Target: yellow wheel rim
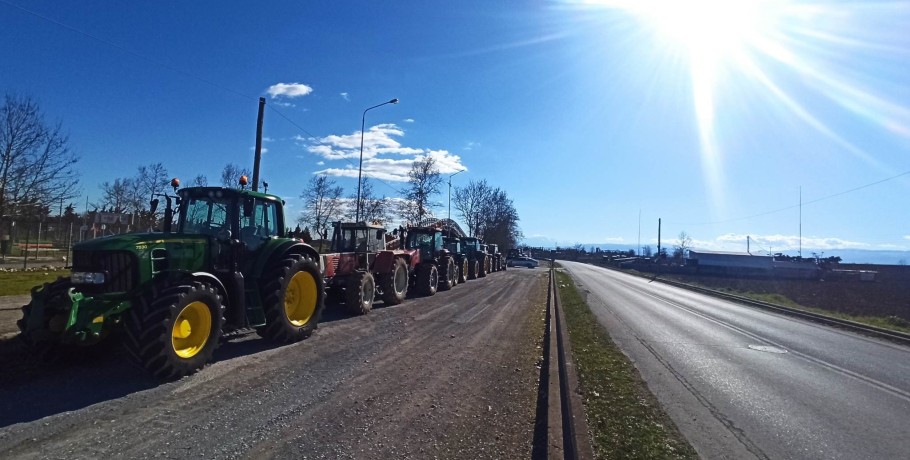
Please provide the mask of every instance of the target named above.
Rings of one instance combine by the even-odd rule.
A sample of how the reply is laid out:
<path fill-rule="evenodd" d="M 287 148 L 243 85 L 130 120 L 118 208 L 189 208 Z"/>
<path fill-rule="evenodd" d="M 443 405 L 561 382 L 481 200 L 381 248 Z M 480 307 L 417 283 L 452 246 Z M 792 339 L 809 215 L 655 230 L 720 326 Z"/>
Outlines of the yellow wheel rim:
<path fill-rule="evenodd" d="M 172 345 L 175 352 L 180 358 L 191 358 L 200 352 L 206 344 L 210 335 L 212 326 L 212 317 L 208 306 L 200 301 L 194 301 L 183 308 L 172 327 Z"/>
<path fill-rule="evenodd" d="M 310 320 L 316 309 L 318 293 L 316 281 L 310 273 L 302 271 L 296 273 L 290 280 L 287 287 L 284 298 L 285 310 L 289 322 L 296 327 L 300 327 L 306 325 Z"/>

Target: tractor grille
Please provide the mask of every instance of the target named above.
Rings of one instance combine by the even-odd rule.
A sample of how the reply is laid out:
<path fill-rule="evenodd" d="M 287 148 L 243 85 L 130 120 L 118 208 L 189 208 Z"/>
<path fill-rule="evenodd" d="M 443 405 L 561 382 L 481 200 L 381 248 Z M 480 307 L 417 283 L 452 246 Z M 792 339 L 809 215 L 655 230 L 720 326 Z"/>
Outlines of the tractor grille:
<path fill-rule="evenodd" d="M 134 254 L 126 251 L 74 251 L 73 258 L 73 271 L 80 272 L 105 272 L 108 279 L 104 285 L 84 285 L 80 290 L 89 293 L 100 293 L 129 291 L 135 286 L 138 275 L 138 268 Z"/>

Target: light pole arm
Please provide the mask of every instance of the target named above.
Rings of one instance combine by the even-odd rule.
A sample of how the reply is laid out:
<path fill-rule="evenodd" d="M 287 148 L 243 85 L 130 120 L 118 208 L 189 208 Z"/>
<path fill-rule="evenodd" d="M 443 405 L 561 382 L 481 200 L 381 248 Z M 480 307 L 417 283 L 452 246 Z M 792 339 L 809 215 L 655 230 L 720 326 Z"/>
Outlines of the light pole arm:
<path fill-rule="evenodd" d="M 359 222 L 360 218 L 361 202 L 362 163 L 363 159 L 364 133 L 365 127 L 365 117 L 367 112 L 372 109 L 388 104 L 398 104 L 399 100 L 396 98 L 368 108 L 363 111 L 362 118 L 361 135 L 360 154 L 360 158 L 358 172 L 357 195 L 355 218 L 355 222 Z"/>

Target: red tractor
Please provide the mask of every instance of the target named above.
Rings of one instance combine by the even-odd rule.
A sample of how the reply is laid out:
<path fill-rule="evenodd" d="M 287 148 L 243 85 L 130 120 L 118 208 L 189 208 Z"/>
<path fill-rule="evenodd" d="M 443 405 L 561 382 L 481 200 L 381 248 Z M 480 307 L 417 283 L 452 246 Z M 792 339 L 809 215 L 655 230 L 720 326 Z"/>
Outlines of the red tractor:
<path fill-rule="evenodd" d="M 349 223 L 335 222 L 330 253 L 322 255 L 323 261 L 325 283 L 329 296 L 335 300 L 343 300 L 346 308 L 354 314 L 367 314 L 372 308 L 374 298 L 378 296 L 386 305 L 398 305 L 404 300 L 407 292 L 411 267 L 411 254 L 406 251 L 386 249 L 386 231 L 383 227 L 362 223 Z"/>
<path fill-rule="evenodd" d="M 439 290 L 444 291 L 450 289 L 457 283 L 458 275 L 455 260 L 444 244 L 442 229 L 435 227 L 409 227 L 406 231 L 404 252 L 411 254 L 410 262 L 412 267 L 411 278 L 419 294 L 428 296 L 433 295 Z"/>

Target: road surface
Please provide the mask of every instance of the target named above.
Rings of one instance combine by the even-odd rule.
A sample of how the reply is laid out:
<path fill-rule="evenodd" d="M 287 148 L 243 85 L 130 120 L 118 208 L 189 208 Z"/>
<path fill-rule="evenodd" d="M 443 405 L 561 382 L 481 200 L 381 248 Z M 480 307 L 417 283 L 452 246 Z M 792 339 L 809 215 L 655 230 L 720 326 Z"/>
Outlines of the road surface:
<path fill-rule="evenodd" d="M 369 315 L 352 317 L 331 309 L 315 336 L 297 344 L 277 348 L 252 335 L 230 340 L 216 351 L 216 362 L 197 373 L 174 383 L 158 384 L 126 361 L 123 352 L 113 350 L 78 366 L 49 369 L 7 359 L 0 381 L 0 458 L 515 458 L 529 458 L 535 433 L 539 372 L 546 305 L 546 271 L 518 269 L 494 273 L 428 298 L 409 299 L 401 305 L 375 308 Z"/>
<path fill-rule="evenodd" d="M 633 360 L 661 404 L 703 458 L 811 458 L 878 459 L 910 457 L 910 348 L 756 309 L 595 266 L 560 261 L 587 294 L 588 304 L 619 346 Z"/>

